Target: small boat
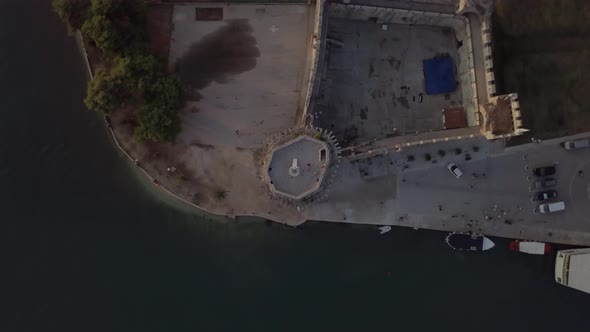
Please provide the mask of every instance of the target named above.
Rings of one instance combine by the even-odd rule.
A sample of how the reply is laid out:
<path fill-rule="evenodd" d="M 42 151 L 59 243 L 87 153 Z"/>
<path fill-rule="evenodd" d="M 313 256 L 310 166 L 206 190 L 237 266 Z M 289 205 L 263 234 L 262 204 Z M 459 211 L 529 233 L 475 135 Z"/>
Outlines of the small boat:
<path fill-rule="evenodd" d="M 381 226 L 380 228 L 379 226 L 380 234 L 384 234 L 390 231 L 393 228 L 390 226 Z"/>
<path fill-rule="evenodd" d="M 494 242 L 488 238 L 480 234 L 476 234 L 462 233 L 455 232 L 449 234 L 446 238 L 446 243 L 452 248 L 456 250 L 477 251 L 483 251 L 491 249 L 495 246 Z"/>
<path fill-rule="evenodd" d="M 539 255 L 543 255 L 547 254 L 551 251 L 551 247 L 548 243 L 533 241 L 526 241 L 512 240 L 510 243 L 510 250 L 513 251 L 521 252 L 529 254 Z"/>

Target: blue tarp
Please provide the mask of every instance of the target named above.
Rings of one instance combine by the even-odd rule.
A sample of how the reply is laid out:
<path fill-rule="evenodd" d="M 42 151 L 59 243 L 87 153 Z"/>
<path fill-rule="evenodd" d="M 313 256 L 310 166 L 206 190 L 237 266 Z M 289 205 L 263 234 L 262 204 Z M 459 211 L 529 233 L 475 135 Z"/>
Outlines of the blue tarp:
<path fill-rule="evenodd" d="M 451 92 L 455 90 L 457 85 L 454 74 L 454 66 L 452 58 L 449 56 L 442 56 L 429 59 L 423 61 L 423 68 L 426 85 L 426 94 L 438 94 Z"/>

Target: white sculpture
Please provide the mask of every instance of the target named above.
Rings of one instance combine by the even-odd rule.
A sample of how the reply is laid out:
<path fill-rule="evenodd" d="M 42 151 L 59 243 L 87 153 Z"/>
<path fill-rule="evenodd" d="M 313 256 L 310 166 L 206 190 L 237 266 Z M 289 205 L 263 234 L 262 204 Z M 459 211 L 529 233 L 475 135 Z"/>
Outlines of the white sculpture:
<path fill-rule="evenodd" d="M 294 158 L 291 166 L 289 169 L 289 174 L 293 177 L 295 177 L 299 175 L 300 173 L 300 169 L 298 165 L 298 160 L 295 158 Z"/>

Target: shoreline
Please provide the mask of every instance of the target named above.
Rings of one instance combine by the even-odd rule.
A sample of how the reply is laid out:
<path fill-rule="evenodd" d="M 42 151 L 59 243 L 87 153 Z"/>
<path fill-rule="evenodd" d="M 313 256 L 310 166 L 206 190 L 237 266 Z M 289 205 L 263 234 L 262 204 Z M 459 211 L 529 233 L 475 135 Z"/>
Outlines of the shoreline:
<path fill-rule="evenodd" d="M 104 120 L 114 144 L 135 167 L 140 169 L 142 180 L 150 182 L 149 190 L 156 189 L 154 193 L 158 192 L 158 196 L 172 205 L 180 204 L 174 207 L 182 210 L 184 206 L 197 214 L 207 214 L 228 222 L 237 221 L 241 218 L 255 219 L 261 221 L 270 221 L 295 227 L 309 221 L 351 224 L 358 224 L 375 226 L 386 225 L 407 227 L 447 232 L 471 230 L 465 226 L 448 219 L 447 224 L 444 217 L 434 222 L 428 214 L 416 214 L 412 218 L 416 217 L 416 222 L 403 224 L 395 219 L 383 219 L 386 215 L 371 219 L 356 219 L 352 218 L 341 220 L 334 219 L 332 214 L 329 218 L 318 219 L 318 215 L 305 210 L 299 213 L 299 205 L 296 213 L 299 218 L 293 218 L 282 209 L 283 214 L 275 216 L 270 213 L 262 213 L 255 211 L 251 213 L 234 213 L 234 208 L 226 206 L 216 210 L 194 203 L 178 194 L 160 182 L 136 159 L 123 146 L 112 127 L 109 116 L 104 116 Z M 563 229 L 550 229 L 547 236 L 540 234 L 544 230 L 536 230 L 523 225 L 516 228 L 487 229 L 481 232 L 474 232 L 496 237 L 501 237 L 509 239 L 518 238 L 545 241 L 557 241 L 554 243 L 573 244 L 590 243 L 584 239 L 586 232 Z M 92 79 L 93 75 L 91 64 L 81 35 L 78 30 L 75 35 L 77 41 L 86 65 L 89 78 Z M 523 146 L 506 147 L 507 149 L 516 150 L 527 149 Z M 395 209 L 391 211 L 395 217 L 400 212 Z M 517 233 L 519 228 L 523 236 L 519 237 Z M 165 195 L 160 196 L 161 191 L 165 191 Z M 306 100 L 310 92 L 306 91 Z M 571 239 L 578 237 L 580 241 Z M 550 239 L 553 235 L 557 238 Z"/>
<path fill-rule="evenodd" d="M 196 212 L 212 215 L 216 217 L 225 219 L 225 221 L 236 221 L 239 217 L 255 218 L 259 218 L 263 221 L 268 220 L 282 224 L 280 221 L 255 215 L 237 215 L 229 216 L 225 214 L 221 214 L 214 211 L 198 205 L 185 199 L 174 193 L 169 189 L 165 187 L 156 179 L 134 158 L 130 155 L 120 143 L 116 135 L 113 130 L 108 116 L 103 116 L 106 131 L 110 134 L 109 139 L 130 164 L 134 166 L 134 169 L 139 170 L 139 175 L 148 182 L 151 183 L 151 188 L 157 189 L 153 192 L 163 193 L 166 194 L 162 197 L 172 198 L 174 202 L 180 203 L 184 206 L 190 207 L 192 209 L 196 209 Z M 80 31 L 76 31 L 74 36 L 84 60 L 88 80 L 92 80 L 94 76 L 86 49 L 84 45 L 84 41 Z"/>

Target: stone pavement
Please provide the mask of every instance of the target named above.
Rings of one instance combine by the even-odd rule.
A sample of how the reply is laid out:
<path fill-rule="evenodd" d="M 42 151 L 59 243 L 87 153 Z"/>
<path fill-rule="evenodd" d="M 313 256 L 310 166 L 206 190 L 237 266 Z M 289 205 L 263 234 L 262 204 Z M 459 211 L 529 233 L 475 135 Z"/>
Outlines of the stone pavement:
<path fill-rule="evenodd" d="M 441 159 L 435 163 L 425 161 L 421 155 L 428 145 L 414 147 L 415 160 L 411 163 L 404 161 L 402 154 L 393 153 L 386 157 L 373 158 L 372 165 L 378 171 L 374 174 L 361 170 L 368 167 L 368 162 L 341 163 L 339 176 L 321 202 L 306 207 L 305 213 L 309 219 L 357 223 L 396 225 L 452 231 L 471 231 L 504 237 L 541 240 L 551 242 L 578 244 L 590 244 L 590 150 L 567 151 L 558 144 L 569 138 L 536 143 L 505 149 L 497 148 L 502 141 L 489 142 L 489 146 L 479 143 L 478 153 L 472 151 L 473 141 L 458 141 L 432 145 L 432 157 Z M 532 168 L 555 163 L 557 167 L 556 177 L 558 184 L 555 188 L 566 205 L 566 211 L 546 215 L 536 212 L 538 204 L 531 201 L 532 193 L 529 189 L 534 180 Z M 442 158 L 436 154 L 436 150 L 442 148 L 452 151 L 453 147 L 442 144 L 464 144 L 462 156 L 445 154 Z M 464 176 L 457 180 L 446 168 L 447 162 L 454 162 L 463 170 Z M 465 161 L 464 154 L 468 150 L 473 157 Z M 588 176 L 581 177 L 577 174 L 580 169 Z M 589 133 L 574 137 L 588 137 Z"/>

